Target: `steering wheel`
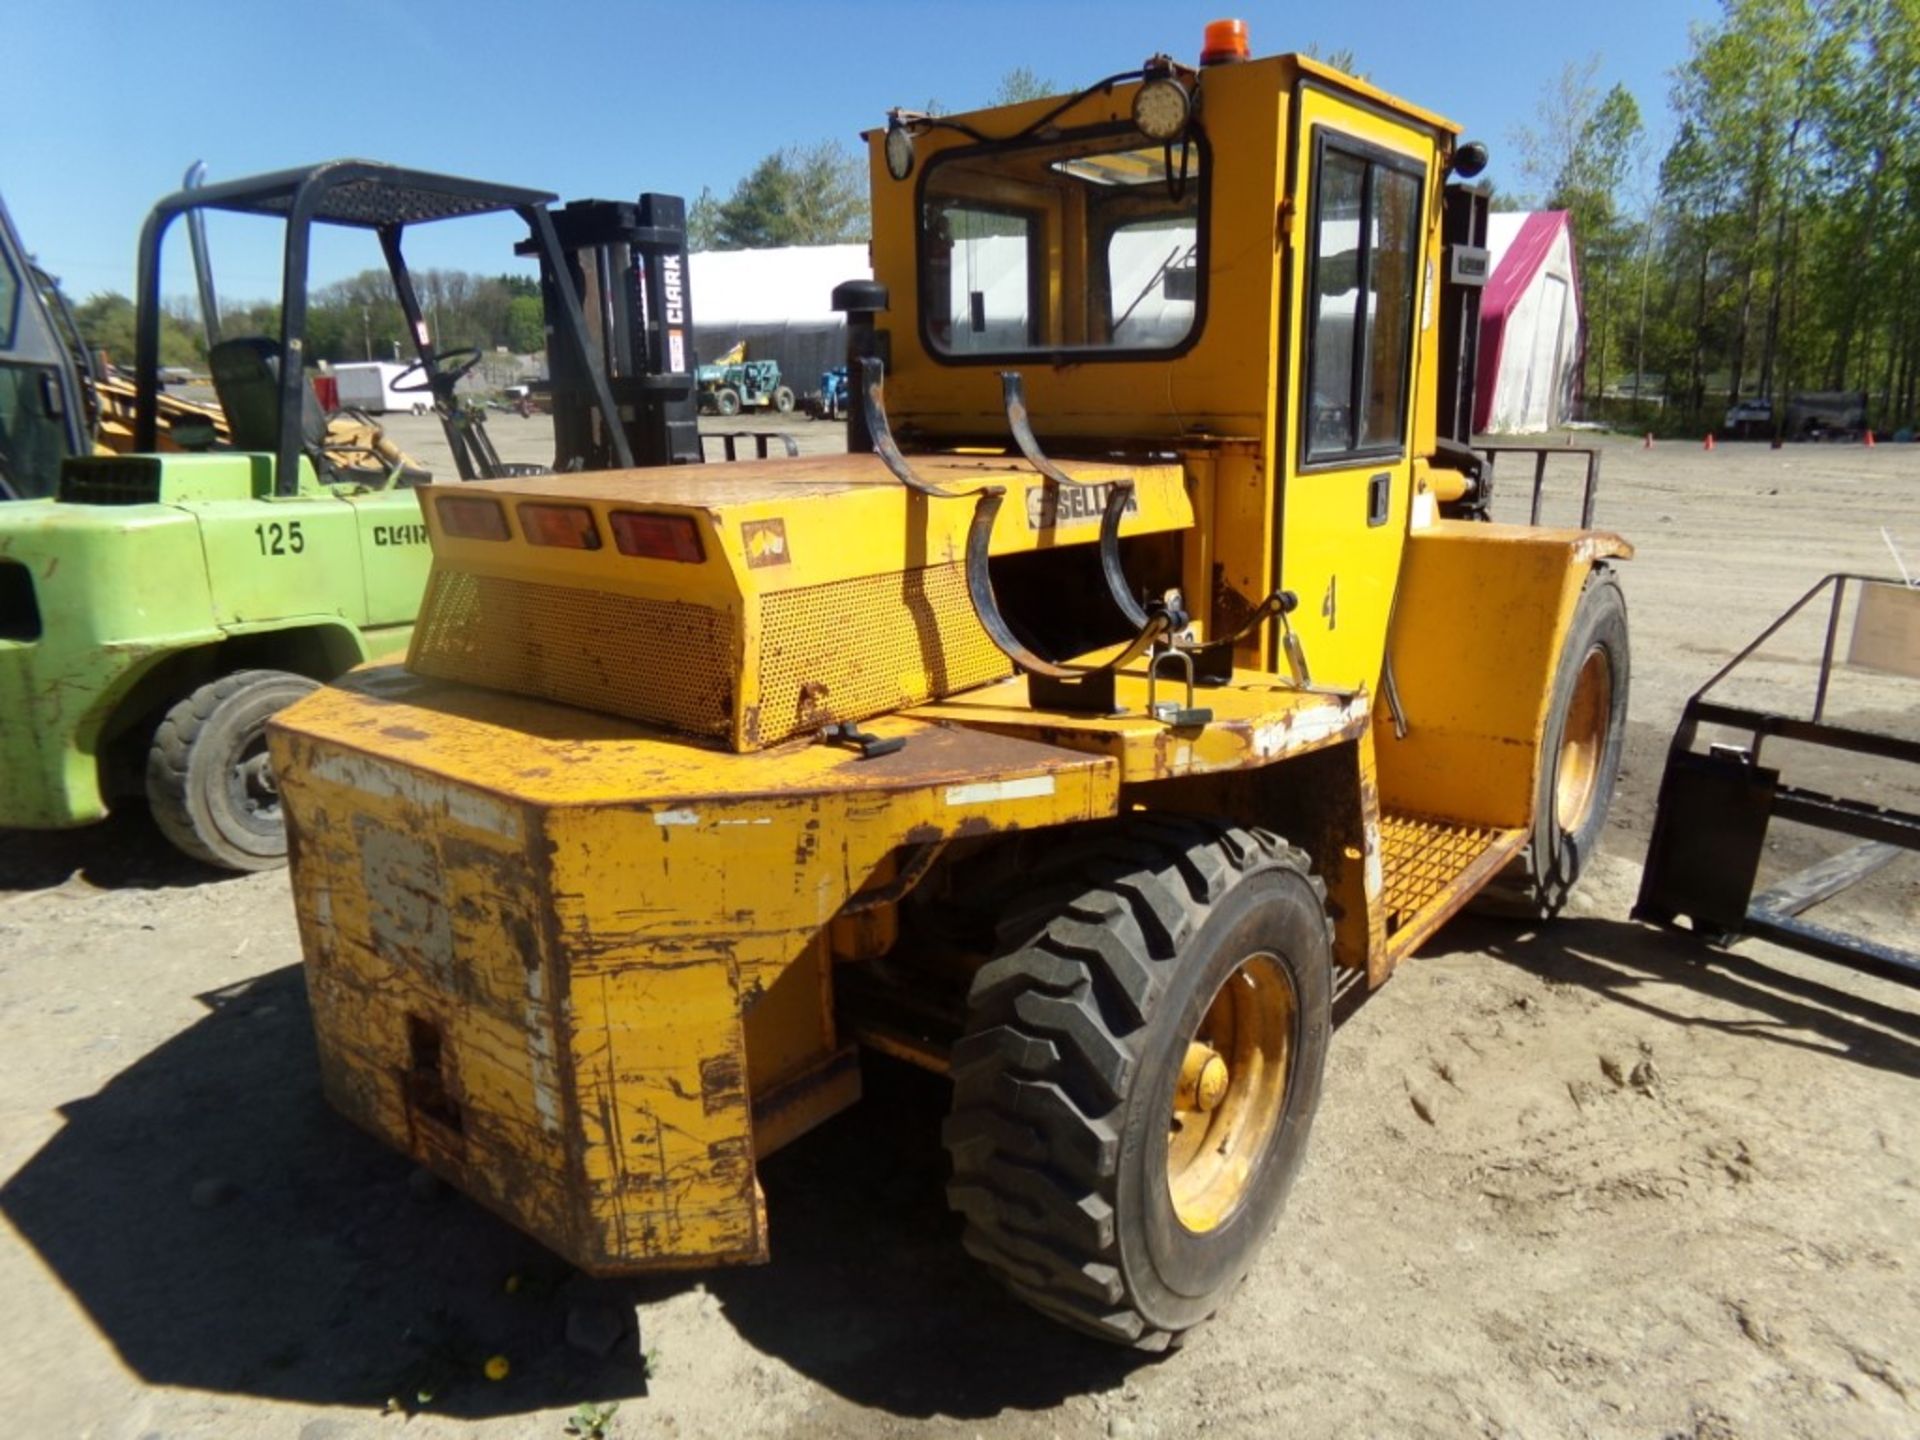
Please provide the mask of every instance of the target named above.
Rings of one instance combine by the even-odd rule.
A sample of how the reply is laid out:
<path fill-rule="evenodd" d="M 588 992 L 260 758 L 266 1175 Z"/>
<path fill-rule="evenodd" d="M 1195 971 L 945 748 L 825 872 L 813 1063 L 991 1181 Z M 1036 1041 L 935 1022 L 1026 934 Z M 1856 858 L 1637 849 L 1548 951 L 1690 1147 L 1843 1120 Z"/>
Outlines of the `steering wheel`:
<path fill-rule="evenodd" d="M 434 391 L 436 381 L 444 380 L 453 385 L 479 365 L 485 354 L 481 348 L 474 347 L 435 353 L 430 374 L 426 360 L 416 360 L 387 384 L 389 389 L 398 393 L 414 393 Z M 408 379 L 420 371 L 420 379 L 415 383 Z"/>

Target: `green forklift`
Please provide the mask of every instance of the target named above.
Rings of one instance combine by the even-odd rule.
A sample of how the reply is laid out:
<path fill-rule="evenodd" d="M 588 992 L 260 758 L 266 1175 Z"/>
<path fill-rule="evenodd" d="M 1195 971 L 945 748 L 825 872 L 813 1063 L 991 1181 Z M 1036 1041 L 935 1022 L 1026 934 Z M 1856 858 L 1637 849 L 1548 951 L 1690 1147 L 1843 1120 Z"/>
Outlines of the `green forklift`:
<path fill-rule="evenodd" d="M 546 470 L 597 470 L 700 461 L 686 276 L 685 204 L 677 197 L 645 193 L 636 202 L 580 201 L 560 208 L 550 193 L 358 161 L 341 161 L 176 192 L 154 207 L 139 242 L 134 454 L 67 454 L 53 496 L 0 505 L 0 827 L 43 829 L 86 825 L 143 796 L 166 840 L 206 864 L 240 872 L 282 865 L 287 841 L 263 731 L 272 712 L 356 664 L 408 644 L 430 557 L 416 486 L 457 477 L 423 475 L 380 440 L 356 449 L 333 437 L 304 367 L 310 241 L 316 224 L 370 230 L 379 240 L 416 352 L 404 383 L 431 397 L 461 481 Z M 435 348 L 404 257 L 405 238 L 419 225 L 505 212 L 528 227 L 518 252 L 538 260 L 548 336 L 556 449 L 551 467 L 503 465 L 487 438 L 482 413 L 458 403 L 455 389 L 483 352 Z M 159 370 L 161 246 L 174 220 L 210 210 L 273 217 L 286 222 L 279 336 L 209 337 L 211 376 L 232 436 L 225 444 L 206 423 L 175 421 L 162 429 Z M 204 280 L 203 309 L 218 316 Z"/>

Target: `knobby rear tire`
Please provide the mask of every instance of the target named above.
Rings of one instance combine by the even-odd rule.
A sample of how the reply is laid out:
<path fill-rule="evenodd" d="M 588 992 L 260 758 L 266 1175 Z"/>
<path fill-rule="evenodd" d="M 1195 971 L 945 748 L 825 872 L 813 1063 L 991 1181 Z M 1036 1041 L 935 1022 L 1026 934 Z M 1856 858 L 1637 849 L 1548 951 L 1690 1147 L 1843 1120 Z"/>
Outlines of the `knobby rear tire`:
<path fill-rule="evenodd" d="M 1001 948 L 972 981 L 966 1030 L 952 1053 L 953 1109 L 942 1134 L 954 1166 L 948 1200 L 966 1219 L 964 1245 L 1028 1304 L 1057 1320 L 1110 1342 L 1157 1351 L 1215 1312 L 1243 1278 L 1276 1220 L 1304 1152 L 1321 1085 L 1330 1026 L 1331 938 L 1323 890 L 1303 855 L 1269 832 L 1202 820 L 1140 816 L 1065 844 L 1041 862 L 998 924 Z M 1207 1229 L 1189 1228 L 1169 1185 L 1169 1128 L 1182 1062 L 1198 1027 L 1229 983 L 1254 985 L 1247 972 L 1256 963 L 1290 999 L 1283 1099 L 1232 1201 Z"/>

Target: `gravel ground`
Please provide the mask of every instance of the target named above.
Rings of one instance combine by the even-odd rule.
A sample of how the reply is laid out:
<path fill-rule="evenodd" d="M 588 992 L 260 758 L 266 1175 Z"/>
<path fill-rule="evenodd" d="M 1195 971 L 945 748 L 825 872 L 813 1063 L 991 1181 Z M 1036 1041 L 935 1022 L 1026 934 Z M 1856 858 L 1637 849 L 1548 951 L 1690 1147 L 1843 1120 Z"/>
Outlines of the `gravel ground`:
<path fill-rule="evenodd" d="M 0 1276 L 0 1409 L 7 1434 L 124 1437 L 558 1436 L 579 1403 L 620 1401 L 609 1434 L 1179 1436 L 1196 1433 L 1358 1436 L 1910 1436 L 1920 1432 L 1920 1214 L 1920 1008 L 1911 992 L 1752 943 L 1727 956 L 1629 922 L 1663 748 L 1687 693 L 1825 570 L 1891 568 L 1877 528 L 1888 524 L 1920 553 L 1920 447 L 1656 448 L 1608 443 L 1600 519 L 1641 547 L 1623 573 L 1636 647 L 1629 752 L 1606 851 L 1572 915 L 1538 930 L 1465 918 L 1340 1023 L 1311 1154 L 1286 1216 L 1242 1294 L 1182 1351 L 1145 1363 L 1057 1331 L 1003 1298 L 960 1253 L 942 1198 L 941 1081 L 878 1060 L 868 1064 L 868 1100 L 765 1165 L 774 1263 L 755 1269 L 596 1287 L 329 1114 L 319 1098 L 285 876 L 215 877 L 166 855 L 138 813 L 78 835 L 0 834 Z M 1912 945 L 1920 934 L 1920 880 L 1904 861 L 1839 904 L 1851 921 Z M 1840 712 L 1914 734 L 1920 712 L 1888 682 L 1848 671 L 1834 693 Z M 503 415 L 492 428 L 507 458 L 543 459 L 545 422 Z M 1784 657 L 1758 672 L 1764 691 L 1784 707 L 1809 693 L 1811 667 Z M 433 423 L 400 420 L 400 443 L 432 460 Z M 565 1342 L 609 1338 L 632 1315 L 638 1327 L 603 1360 Z M 839 426 L 788 421 L 812 450 L 840 445 Z M 1783 836 L 1775 868 L 1804 862 L 1807 842 Z M 483 1378 L 492 1355 L 511 1362 L 505 1380 Z M 419 1414 L 382 1415 L 389 1396 Z"/>

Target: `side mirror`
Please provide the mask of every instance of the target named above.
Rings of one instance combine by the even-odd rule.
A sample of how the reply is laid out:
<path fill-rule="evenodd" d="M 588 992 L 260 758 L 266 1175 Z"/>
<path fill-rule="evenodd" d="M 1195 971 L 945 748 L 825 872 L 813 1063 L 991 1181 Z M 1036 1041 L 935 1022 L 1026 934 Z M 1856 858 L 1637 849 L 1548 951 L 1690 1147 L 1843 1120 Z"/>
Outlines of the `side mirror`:
<path fill-rule="evenodd" d="M 1470 180 L 1481 174 L 1489 163 L 1488 147 L 1482 142 L 1468 142 L 1455 149 L 1452 165 L 1453 173 L 1464 179 Z"/>

